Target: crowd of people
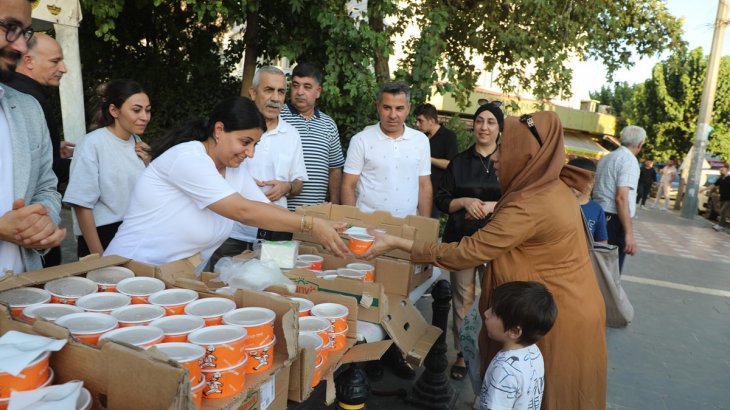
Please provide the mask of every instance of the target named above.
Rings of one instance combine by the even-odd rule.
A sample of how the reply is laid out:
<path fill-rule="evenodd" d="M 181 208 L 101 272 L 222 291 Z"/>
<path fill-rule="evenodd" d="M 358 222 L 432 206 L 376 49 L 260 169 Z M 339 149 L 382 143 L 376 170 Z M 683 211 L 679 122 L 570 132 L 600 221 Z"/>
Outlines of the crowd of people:
<path fill-rule="evenodd" d="M 605 408 L 607 369 L 604 305 L 589 256 L 584 224 L 588 226 L 595 241 L 618 245 L 621 268 L 625 257 L 638 251 L 631 223 L 638 203 L 643 207 L 656 174 L 650 160 L 640 167 L 636 158 L 647 135 L 641 127 L 627 126 L 621 133 L 621 147 L 597 162 L 578 157 L 566 164 L 562 123 L 553 111 L 518 117 L 506 117 L 497 102 L 483 102 L 473 115 L 473 143 L 460 153 L 455 133 L 441 124 L 434 106 L 427 104 L 411 109 L 409 87 L 401 82 L 382 83 L 375 102 L 379 121 L 353 136 L 345 156 L 336 123 L 316 106 L 324 76 L 313 64 L 299 63 L 292 72 L 290 86 L 284 72 L 270 65 L 257 69 L 248 97 L 235 96 L 221 100 L 206 117 L 180 125 L 149 146 L 143 140 L 154 100 L 136 80 L 116 79 L 99 88 L 88 133 L 75 146 L 62 140 L 43 87 L 56 87 L 66 70 L 60 46 L 50 35 L 32 33 L 28 0 L 9 0 L 0 5 L 0 254 L 0 269 L 19 273 L 61 263 L 57 249 L 67 232 L 59 227 L 61 202 L 71 207 L 79 257 L 93 253 L 122 256 L 157 265 L 200 254 L 203 260 L 196 270 L 214 269 L 217 259 L 251 249 L 256 240 L 288 240 L 294 232 L 310 232 L 329 251 L 341 257 L 349 253 L 338 232 L 342 224 L 293 213 L 295 207 L 326 202 L 355 206 L 365 212 L 386 211 L 395 216 L 447 217 L 441 242 L 425 243 L 374 232 L 375 242 L 365 256 L 372 259 L 394 248 L 409 252 L 412 262 L 433 264 L 450 272 L 453 289 L 453 323 L 456 351 L 461 351 L 458 336 L 464 317 L 476 300 L 485 320 L 479 339 L 481 363 L 466 363 L 460 352 L 451 368 L 451 378 L 464 379 L 467 365 L 479 366 L 485 377 L 480 398 L 481 408 Z M 660 194 L 677 172 L 672 163 L 661 171 Z M 730 211 L 726 177 L 721 178 L 724 219 Z M 63 199 L 58 191 L 58 182 L 68 182 Z M 415 130 L 405 123 L 412 111 L 415 117 Z"/>

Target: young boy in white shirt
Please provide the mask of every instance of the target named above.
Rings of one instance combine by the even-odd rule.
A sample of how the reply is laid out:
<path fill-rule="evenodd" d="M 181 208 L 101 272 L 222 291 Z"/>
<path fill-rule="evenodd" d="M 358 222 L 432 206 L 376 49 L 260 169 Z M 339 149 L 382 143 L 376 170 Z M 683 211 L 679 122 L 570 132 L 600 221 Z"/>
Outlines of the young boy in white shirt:
<path fill-rule="evenodd" d="M 557 307 L 550 292 L 540 282 L 508 282 L 493 290 L 491 306 L 484 314 L 484 323 L 490 339 L 502 343 L 502 348 L 491 361 L 485 374 L 480 394 L 480 410 L 523 409 L 539 410 L 541 405 L 545 382 L 543 358 L 539 349 L 535 343 L 551 329 L 557 316 Z"/>

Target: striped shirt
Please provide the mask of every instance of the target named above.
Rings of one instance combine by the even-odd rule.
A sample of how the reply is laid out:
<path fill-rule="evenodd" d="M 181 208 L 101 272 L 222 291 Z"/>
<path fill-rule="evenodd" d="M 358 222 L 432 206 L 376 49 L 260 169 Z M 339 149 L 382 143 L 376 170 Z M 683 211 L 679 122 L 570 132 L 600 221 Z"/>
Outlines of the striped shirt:
<path fill-rule="evenodd" d="M 290 210 L 303 205 L 323 203 L 326 199 L 329 181 L 329 169 L 343 167 L 345 161 L 339 135 L 335 122 L 329 116 L 315 108 L 313 117 L 306 119 L 288 102 L 281 110 L 281 117 L 288 123 L 294 126 L 299 132 L 301 140 L 308 179 L 303 185 L 301 193 L 288 199 L 288 206 Z"/>

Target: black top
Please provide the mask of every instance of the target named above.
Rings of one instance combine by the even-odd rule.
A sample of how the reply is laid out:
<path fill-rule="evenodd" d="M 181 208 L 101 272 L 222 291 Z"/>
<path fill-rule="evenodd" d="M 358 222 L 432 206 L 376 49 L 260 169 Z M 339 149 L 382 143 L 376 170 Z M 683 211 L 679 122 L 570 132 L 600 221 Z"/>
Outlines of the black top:
<path fill-rule="evenodd" d="M 656 175 L 657 175 L 656 171 L 653 167 L 647 168 L 645 166 L 641 166 L 640 168 L 639 185 L 646 186 L 651 186 L 652 183 L 656 181 Z"/>
<path fill-rule="evenodd" d="M 716 180 L 715 185 L 718 186 L 719 191 L 720 195 L 720 201 L 730 201 L 730 174 Z"/>
<path fill-rule="evenodd" d="M 476 150 L 473 145 L 452 159 L 444 175 L 441 186 L 435 197 L 435 203 L 442 212 L 448 213 L 450 203 L 454 198 L 471 197 L 480 199 L 484 201 L 497 201 L 501 197 L 499 184 L 490 156 L 483 157 Z M 471 235 L 487 224 L 487 219 L 477 220 L 466 220 L 466 211 L 462 209 L 454 213 L 450 213 L 443 236 L 443 242 L 458 242 L 462 237 Z"/>
<path fill-rule="evenodd" d="M 432 158 L 452 160 L 458 153 L 458 146 L 456 134 L 451 130 L 441 125 L 439 129 L 429 140 L 430 148 Z M 431 168 L 431 179 L 434 196 L 438 192 L 445 170 L 432 165 Z"/>
<path fill-rule="evenodd" d="M 49 130 L 53 151 L 53 170 L 58 178 L 59 183 L 68 181 L 70 163 L 71 159 L 61 159 L 60 154 L 60 144 L 61 140 L 59 128 L 54 113 L 49 104 L 49 99 L 47 91 L 42 85 L 33 79 L 17 72 L 13 74 L 12 79 L 5 84 L 21 92 L 33 96 L 39 103 L 44 113 L 45 119 Z"/>

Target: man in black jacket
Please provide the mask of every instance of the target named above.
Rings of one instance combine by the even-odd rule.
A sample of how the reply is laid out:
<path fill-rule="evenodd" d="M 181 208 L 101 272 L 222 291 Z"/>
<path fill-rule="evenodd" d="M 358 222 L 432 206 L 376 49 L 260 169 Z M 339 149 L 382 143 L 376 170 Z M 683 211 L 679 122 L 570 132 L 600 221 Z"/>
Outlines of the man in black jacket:
<path fill-rule="evenodd" d="M 721 207 L 719 224 L 712 225 L 714 230 L 721 231 L 729 227 L 728 226 L 727 220 L 730 215 L 730 175 L 728 172 L 728 167 L 724 165 L 720 170 L 721 177 L 715 182 L 715 187 L 719 190 Z"/>
<path fill-rule="evenodd" d="M 29 50 L 22 57 L 11 80 L 5 83 L 9 86 L 19 91 L 33 96 L 41 105 L 49 131 L 53 148 L 53 170 L 59 180 L 59 184 L 68 181 L 70 163 L 74 145 L 73 143 L 62 141 L 56 118 L 50 104 L 47 87 L 58 87 L 62 76 L 66 71 L 66 67 L 63 61 L 63 52 L 56 40 L 46 34 L 36 33 L 27 44 Z M 61 264 L 61 256 L 60 247 L 51 249 L 45 256 L 43 262 L 44 268 Z"/>

